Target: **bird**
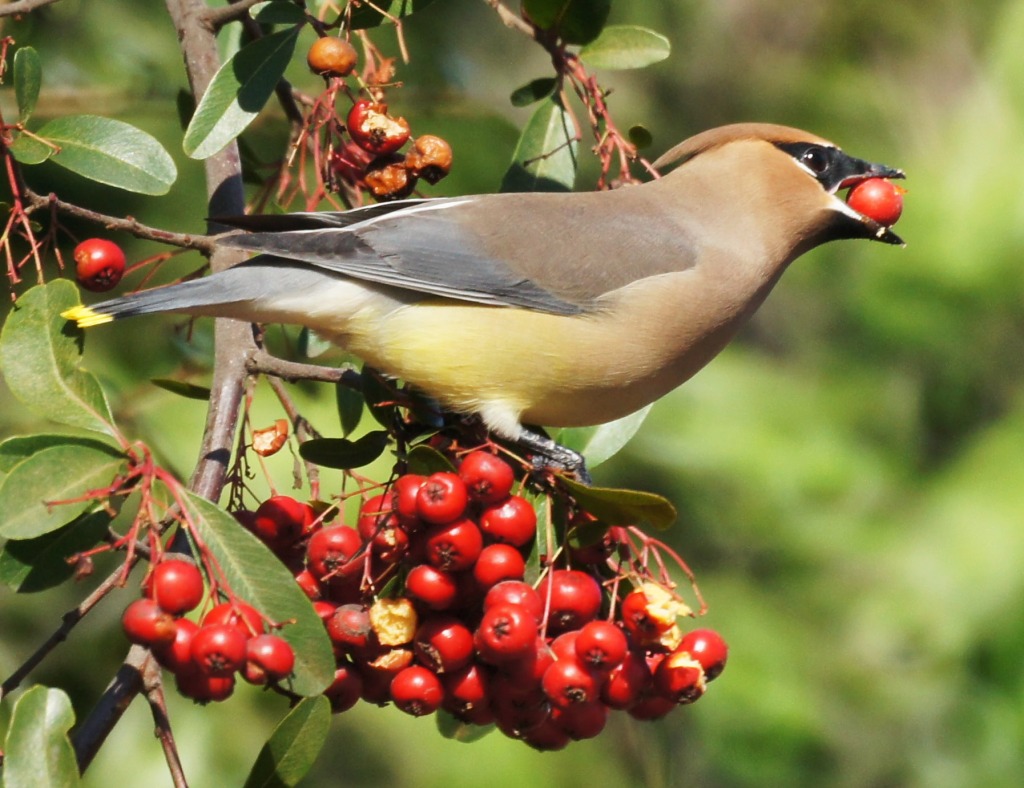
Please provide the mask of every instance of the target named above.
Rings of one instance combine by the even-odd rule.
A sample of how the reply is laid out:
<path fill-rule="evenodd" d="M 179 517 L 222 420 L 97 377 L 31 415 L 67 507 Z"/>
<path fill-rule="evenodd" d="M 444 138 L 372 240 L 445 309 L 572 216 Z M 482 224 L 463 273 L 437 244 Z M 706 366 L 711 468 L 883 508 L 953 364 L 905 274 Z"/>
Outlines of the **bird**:
<path fill-rule="evenodd" d="M 721 351 L 765 299 L 793 259 L 829 240 L 865 239 L 903 246 L 900 236 L 842 201 L 837 192 L 871 178 L 904 179 L 904 171 L 853 157 L 828 140 L 799 129 L 767 123 L 737 123 L 703 131 L 671 148 L 652 164 L 659 178 L 605 191 L 509 193 L 388 201 L 344 211 L 245 216 L 220 221 L 235 229 L 215 238 L 220 247 L 256 253 L 254 258 L 208 276 L 65 311 L 62 316 L 84 328 L 131 316 L 165 312 L 306 326 L 386 374 L 412 385 L 455 414 L 478 417 L 493 435 L 524 447 L 538 466 L 554 467 L 590 482 L 584 457 L 548 438 L 538 427 L 589 426 L 609 422 L 647 406 L 686 381 Z"/>

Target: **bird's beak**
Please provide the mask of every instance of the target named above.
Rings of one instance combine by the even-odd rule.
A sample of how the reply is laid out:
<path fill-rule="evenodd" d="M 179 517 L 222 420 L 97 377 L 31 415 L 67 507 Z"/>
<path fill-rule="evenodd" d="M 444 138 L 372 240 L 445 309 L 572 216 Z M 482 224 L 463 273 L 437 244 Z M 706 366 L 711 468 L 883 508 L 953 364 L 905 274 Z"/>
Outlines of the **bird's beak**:
<path fill-rule="evenodd" d="M 905 246 L 905 242 L 888 227 L 853 209 L 844 201 L 835 195 L 835 191 L 853 187 L 862 182 L 873 178 L 902 179 L 906 177 L 902 170 L 850 157 L 846 162 L 848 170 L 836 185 L 833 195 L 840 206 L 839 210 L 862 225 L 865 237 L 891 244 Z"/>

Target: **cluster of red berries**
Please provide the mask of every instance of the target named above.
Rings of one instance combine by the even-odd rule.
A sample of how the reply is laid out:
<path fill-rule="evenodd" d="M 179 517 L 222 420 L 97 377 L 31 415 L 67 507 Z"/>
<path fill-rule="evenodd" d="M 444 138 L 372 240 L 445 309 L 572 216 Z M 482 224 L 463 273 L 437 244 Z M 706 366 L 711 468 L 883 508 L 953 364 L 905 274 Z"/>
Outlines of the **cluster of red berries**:
<path fill-rule="evenodd" d="M 75 261 L 77 280 L 82 287 L 93 292 L 100 292 L 110 290 L 118 284 L 125 272 L 126 262 L 125 254 L 117 244 L 103 238 L 90 238 L 78 244 L 72 253 Z"/>
<path fill-rule="evenodd" d="M 419 178 L 433 185 L 449 173 L 452 162 L 452 149 L 446 141 L 434 135 L 424 135 L 413 140 L 411 148 L 404 156 L 398 152 L 411 138 L 410 126 L 404 118 L 391 116 L 384 102 L 358 98 L 348 112 L 345 125 L 350 140 L 332 153 L 329 163 L 332 175 L 364 186 L 379 200 L 401 199 L 412 193 Z M 317 39 L 308 51 L 307 62 L 311 71 L 327 78 L 343 78 L 353 73 L 359 57 L 351 43 L 341 38 L 325 36 Z"/>
<path fill-rule="evenodd" d="M 199 623 L 182 616 L 200 606 L 205 594 L 203 576 L 192 562 L 178 558 L 165 558 L 154 566 L 144 585 L 144 596 L 130 604 L 123 613 L 122 626 L 130 641 L 150 648 L 158 661 L 173 674 L 180 693 L 199 702 L 220 701 L 232 695 L 237 673 L 253 685 L 284 681 L 292 672 L 295 658 L 292 647 L 281 637 L 265 632 L 263 617 L 252 607 L 238 600 L 220 603 L 208 610 Z"/>
<path fill-rule="evenodd" d="M 658 583 L 637 581 L 635 588 L 611 568 L 615 528 L 596 547 L 573 552 L 546 567 L 536 584 L 525 583 L 527 560 L 537 534 L 537 514 L 527 499 L 512 492 L 516 473 L 504 459 L 482 450 L 464 456 L 456 472 L 402 475 L 383 493 L 363 502 L 356 525 L 324 525 L 311 506 L 284 495 L 268 499 L 255 511 L 235 515 L 293 568 L 297 581 L 319 612 L 336 651 L 336 682 L 326 692 L 336 713 L 349 709 L 360 699 L 379 704 L 393 702 L 406 713 L 421 716 L 443 709 L 467 725 L 493 725 L 539 749 L 560 749 L 572 740 L 597 736 L 612 710 L 625 710 L 637 719 L 656 719 L 704 694 L 705 684 L 723 669 L 728 651 L 722 638 L 710 629 L 681 633 L 676 619 L 690 612 L 678 597 Z"/>

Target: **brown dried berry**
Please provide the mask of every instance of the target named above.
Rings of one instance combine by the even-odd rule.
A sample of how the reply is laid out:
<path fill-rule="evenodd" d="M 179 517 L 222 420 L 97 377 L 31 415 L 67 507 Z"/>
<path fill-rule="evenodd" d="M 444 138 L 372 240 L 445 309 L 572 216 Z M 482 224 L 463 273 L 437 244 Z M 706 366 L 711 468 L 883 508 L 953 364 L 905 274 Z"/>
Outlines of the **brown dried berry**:
<path fill-rule="evenodd" d="M 417 179 L 407 170 L 401 157 L 382 157 L 373 162 L 368 169 L 363 179 L 364 184 L 377 199 L 385 201 L 401 199 L 408 196 L 414 190 Z"/>
<path fill-rule="evenodd" d="M 405 166 L 413 176 L 422 178 L 431 184 L 436 183 L 449 173 L 452 163 L 452 150 L 449 144 L 441 138 L 433 135 L 423 135 L 414 141 L 412 150 L 406 155 Z"/>
<path fill-rule="evenodd" d="M 343 39 L 332 37 L 322 37 L 312 44 L 307 55 L 307 64 L 312 72 L 327 77 L 344 77 L 352 72 L 358 60 L 357 51 L 349 42 Z"/>
<path fill-rule="evenodd" d="M 273 426 L 253 431 L 252 448 L 259 455 L 265 457 L 273 455 L 283 447 L 289 435 L 289 422 L 285 419 L 277 419 Z"/>

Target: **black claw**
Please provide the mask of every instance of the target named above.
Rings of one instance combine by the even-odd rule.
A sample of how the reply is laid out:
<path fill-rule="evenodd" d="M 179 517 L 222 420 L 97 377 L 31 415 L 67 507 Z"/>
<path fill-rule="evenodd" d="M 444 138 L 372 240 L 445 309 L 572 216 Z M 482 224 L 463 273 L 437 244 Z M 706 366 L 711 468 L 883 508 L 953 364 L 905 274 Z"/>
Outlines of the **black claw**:
<path fill-rule="evenodd" d="M 589 486 L 593 483 L 586 465 L 585 458 L 580 454 L 542 435 L 524 430 L 517 442 L 533 452 L 532 463 L 537 470 L 552 468 L 573 474 L 582 483 Z"/>

